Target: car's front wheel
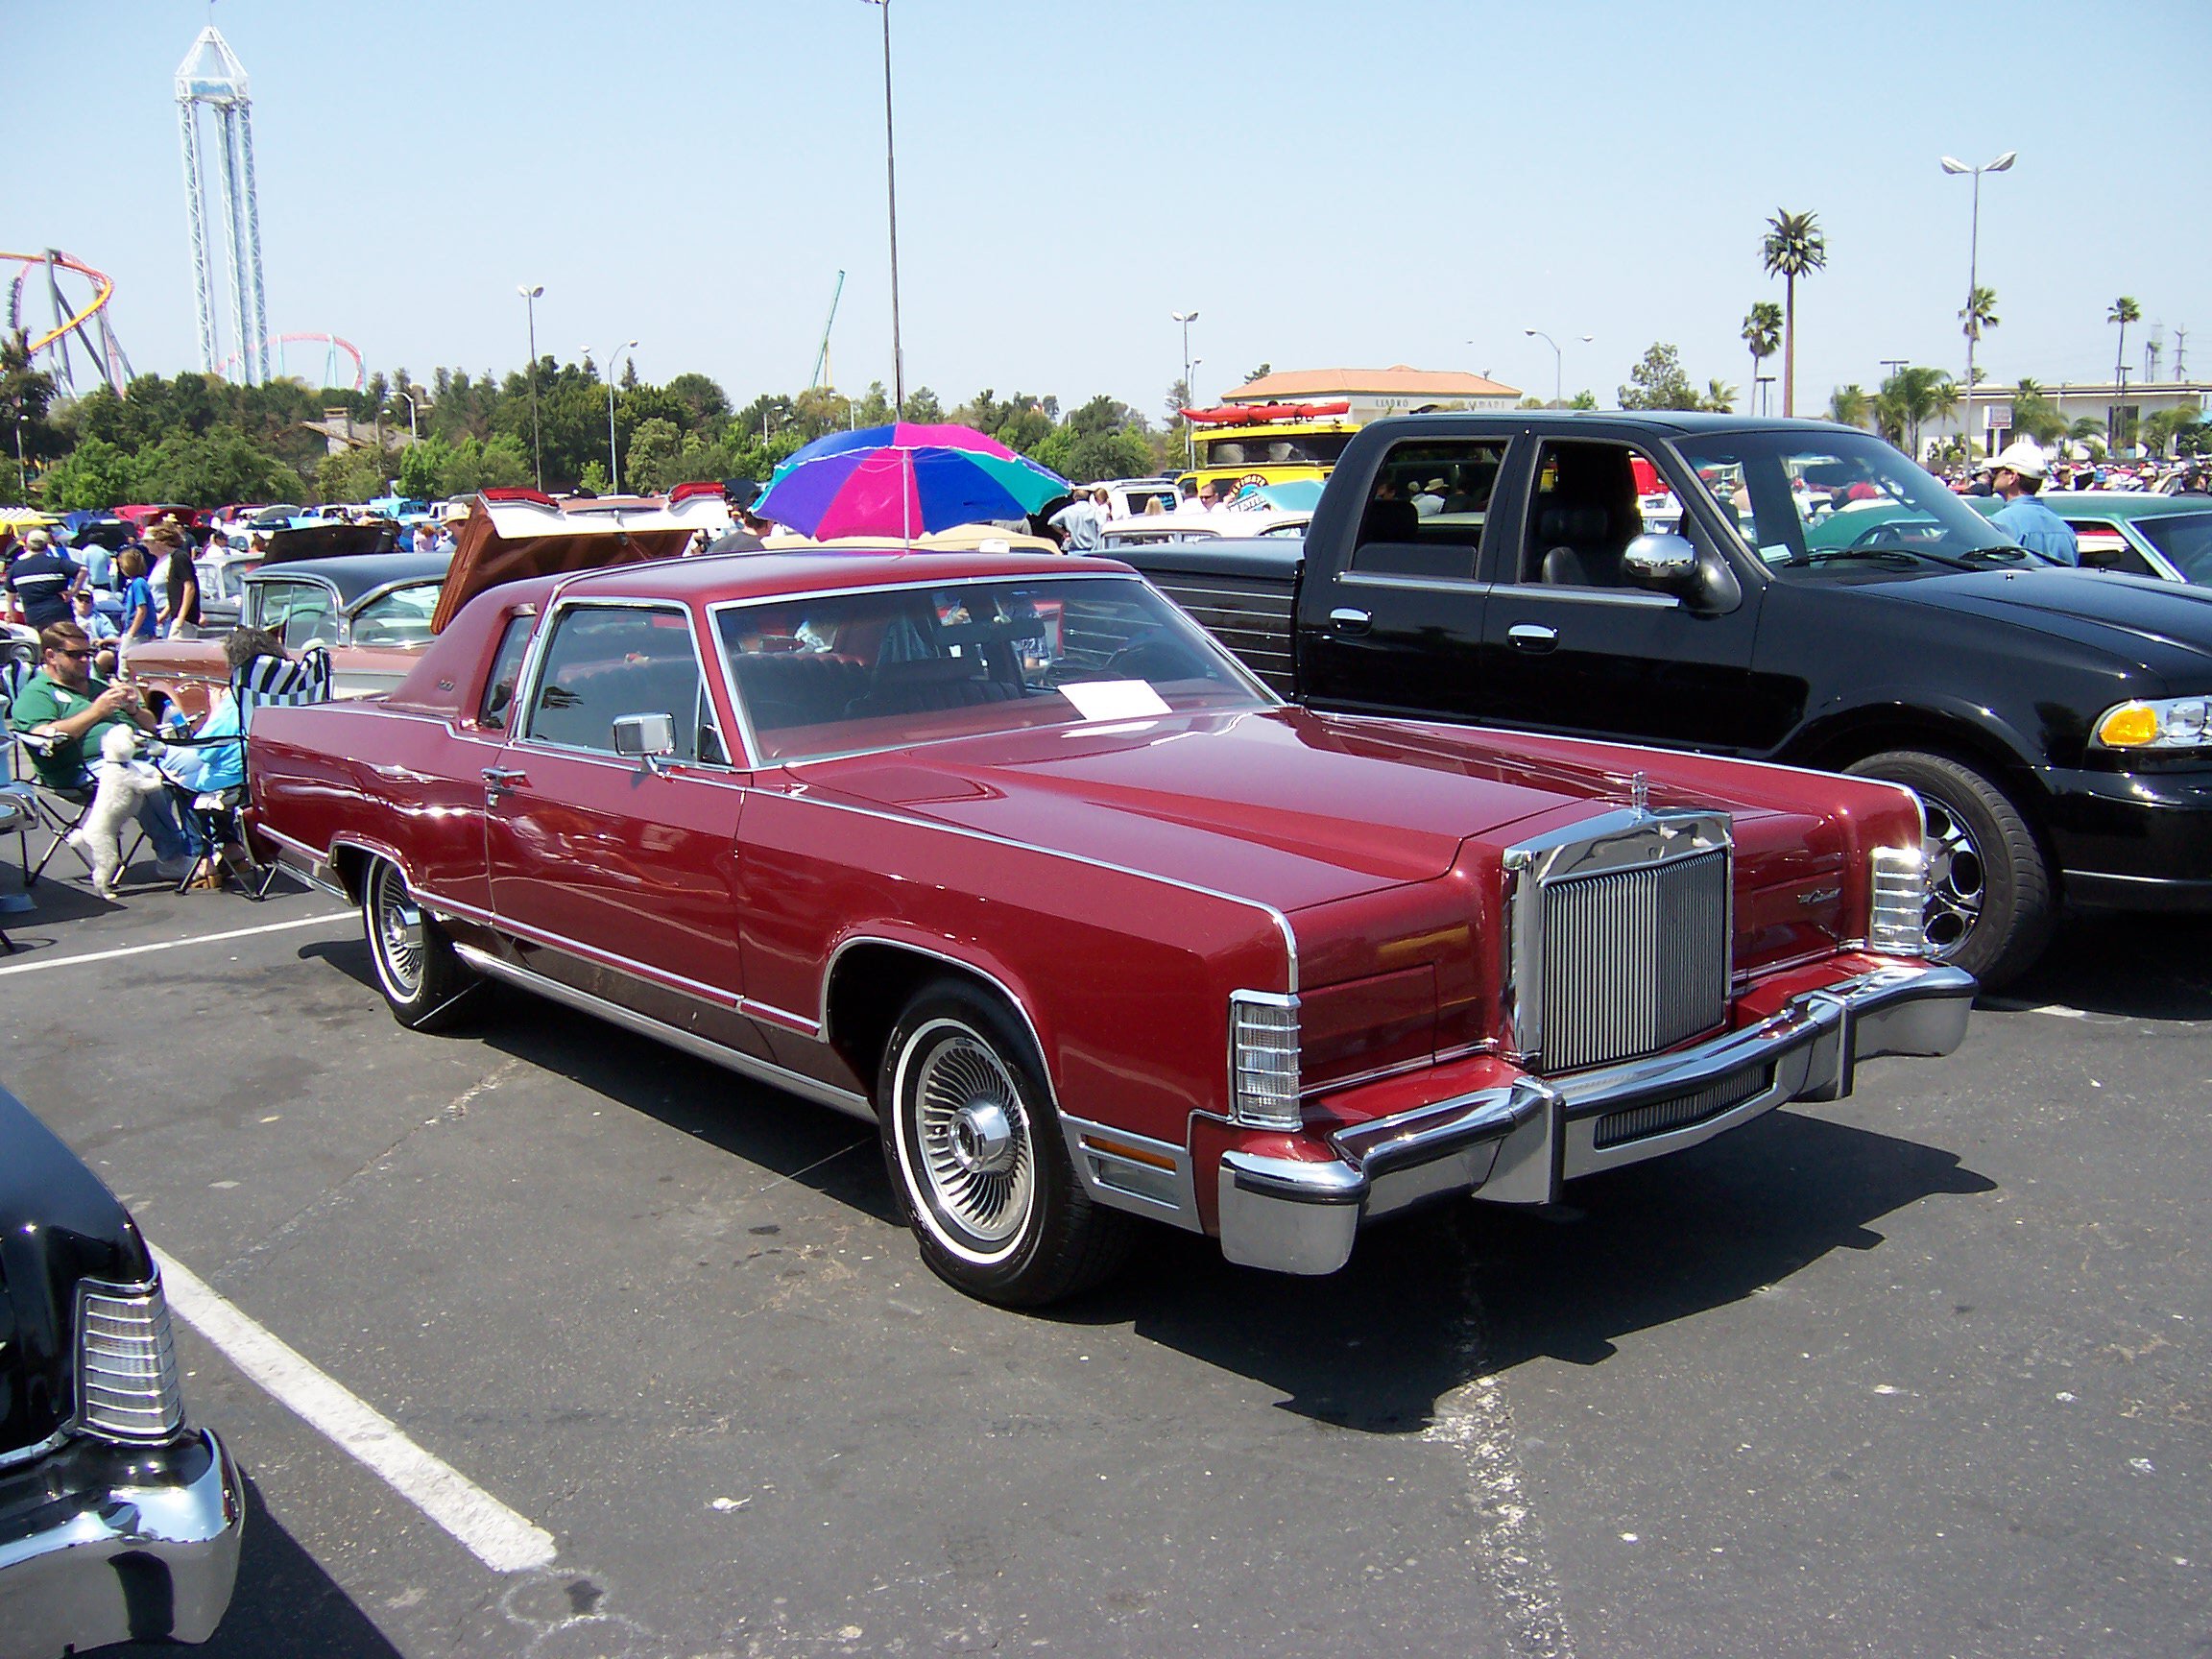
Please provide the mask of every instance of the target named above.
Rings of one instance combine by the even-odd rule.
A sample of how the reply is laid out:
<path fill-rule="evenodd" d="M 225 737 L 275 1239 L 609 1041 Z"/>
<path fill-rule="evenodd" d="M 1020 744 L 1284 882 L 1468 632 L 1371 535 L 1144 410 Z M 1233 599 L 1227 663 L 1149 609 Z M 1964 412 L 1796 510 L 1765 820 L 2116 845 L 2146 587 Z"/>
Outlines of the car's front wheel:
<path fill-rule="evenodd" d="M 1100 1281 L 1118 1265 L 1128 1242 L 1128 1217 L 1096 1208 L 1082 1190 L 1070 1162 L 1034 1044 L 998 999 L 962 981 L 944 979 L 926 987 L 907 1004 L 886 1045 L 878 1081 L 878 1118 L 886 1167 L 927 1265 L 956 1288 L 1004 1306 L 1038 1306 L 1063 1298 Z"/>
<path fill-rule="evenodd" d="M 1973 974 L 1987 987 L 1997 988 L 2026 971 L 2043 950 L 2055 922 L 2055 903 L 2046 861 L 2031 825 L 1999 785 L 1972 767 L 1942 755 L 1892 750 L 1850 765 L 1849 772 L 1905 785 L 1921 799 L 1930 883 L 1924 923 L 1930 949 L 1937 958 Z"/>
<path fill-rule="evenodd" d="M 460 960 L 437 919 L 424 912 L 409 891 L 402 873 L 387 859 L 373 858 L 361 880 L 361 908 L 365 936 L 380 988 L 396 1019 L 410 1029 L 432 1030 L 450 1024 L 480 981 Z"/>

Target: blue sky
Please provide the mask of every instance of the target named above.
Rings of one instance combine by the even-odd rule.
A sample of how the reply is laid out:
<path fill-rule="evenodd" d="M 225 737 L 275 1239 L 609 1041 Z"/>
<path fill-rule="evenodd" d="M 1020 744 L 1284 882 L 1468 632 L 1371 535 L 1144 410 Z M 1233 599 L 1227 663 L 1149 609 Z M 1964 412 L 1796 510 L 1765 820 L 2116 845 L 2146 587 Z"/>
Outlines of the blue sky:
<path fill-rule="evenodd" d="M 1182 363 L 1172 311 L 1193 309 L 1197 389 L 1210 397 L 1258 364 L 1463 367 L 1549 397 L 1554 365 L 1534 325 L 1566 347 L 1565 382 L 1607 401 L 1647 344 L 1674 342 L 1695 380 L 1746 381 L 1740 325 L 1752 301 L 1782 296 L 1757 260 L 1764 220 L 1779 206 L 1819 213 L 1830 268 L 1799 287 L 1799 403 L 1816 410 L 1839 382 L 1876 383 L 1888 357 L 1961 371 L 1970 188 L 1936 163 L 2020 152 L 2014 171 L 1984 180 L 1979 269 L 2002 318 L 1977 359 L 1993 377 L 2109 378 L 2114 297 L 2133 295 L 2150 324 L 2187 330 L 2192 377 L 2212 377 L 2212 216 L 2183 176 L 2206 156 L 2212 5 L 1860 4 L 1495 5 L 1483 0 L 893 0 L 906 377 L 954 403 L 982 386 L 1079 399 L 1104 390 L 1156 416 Z M 343 333 L 378 368 L 513 368 L 527 355 L 517 280 L 541 281 L 540 349 L 565 357 L 636 336 L 640 373 L 709 373 L 739 401 L 807 383 L 837 270 L 848 272 L 830 359 L 842 390 L 890 376 L 879 11 L 861 0 L 648 0 L 626 6 L 497 0 L 219 0 L 214 18 L 250 71 L 271 327 Z M 12 88 L 0 248 L 60 247 L 115 276 L 114 323 L 137 369 L 175 373 L 198 359 L 172 77 L 209 9 L 184 0 L 0 0 Z"/>

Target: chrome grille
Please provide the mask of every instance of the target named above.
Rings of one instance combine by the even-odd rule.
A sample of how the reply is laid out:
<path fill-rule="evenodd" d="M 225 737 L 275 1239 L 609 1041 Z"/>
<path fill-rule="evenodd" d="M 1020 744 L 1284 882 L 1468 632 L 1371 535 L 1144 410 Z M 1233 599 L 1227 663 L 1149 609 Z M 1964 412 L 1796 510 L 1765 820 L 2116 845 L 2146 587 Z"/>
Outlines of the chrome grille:
<path fill-rule="evenodd" d="M 1730 976 L 1730 855 L 1725 846 L 1669 860 L 1551 879 L 1543 885 L 1540 1070 L 1551 1074 L 1652 1054 L 1720 1023 L 1725 1015 Z"/>
<path fill-rule="evenodd" d="M 159 1440 L 174 1434 L 183 1419 L 170 1315 L 158 1280 L 147 1286 L 116 1286 L 86 1280 L 80 1285 L 77 1427 L 104 1437 L 127 1440 Z"/>
<path fill-rule="evenodd" d="M 1696 1124 L 1720 1115 L 1767 1092 L 1773 1085 L 1773 1067 L 1754 1067 L 1695 1092 L 1600 1117 L 1594 1130 L 1594 1147 L 1602 1149 Z"/>

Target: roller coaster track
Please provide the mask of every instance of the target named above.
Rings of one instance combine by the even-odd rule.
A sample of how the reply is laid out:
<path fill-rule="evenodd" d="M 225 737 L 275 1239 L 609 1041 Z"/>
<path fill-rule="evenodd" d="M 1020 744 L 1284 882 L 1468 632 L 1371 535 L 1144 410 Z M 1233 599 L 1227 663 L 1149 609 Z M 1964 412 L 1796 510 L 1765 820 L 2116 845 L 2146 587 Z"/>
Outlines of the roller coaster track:
<path fill-rule="evenodd" d="M 284 356 L 282 346 L 306 342 L 321 343 L 326 348 L 322 384 L 328 388 L 340 384 L 336 370 L 338 356 L 341 351 L 352 359 L 351 389 L 357 392 L 366 391 L 368 379 L 364 355 L 353 343 L 326 331 L 288 332 L 269 338 L 264 344 L 262 362 L 265 375 L 273 378 L 276 373 L 267 369 L 271 359 L 282 363 Z M 234 352 L 225 361 L 221 372 L 227 378 L 242 363 L 241 354 Z"/>
<path fill-rule="evenodd" d="M 35 267 L 44 267 L 54 319 L 52 327 L 26 342 L 33 356 L 45 351 L 55 366 L 59 382 L 74 391 L 74 375 L 67 341 L 73 333 L 109 385 L 120 395 L 132 376 L 131 366 L 106 313 L 115 288 L 108 275 L 51 248 L 34 254 L 0 251 L 0 263 L 13 261 L 20 267 L 10 285 L 7 322 L 11 332 L 27 329 L 22 321 L 23 290 Z M 62 271 L 86 279 L 93 287 L 90 300 L 78 306 L 64 298 L 60 282 Z M 97 339 L 86 325 L 97 329 Z"/>

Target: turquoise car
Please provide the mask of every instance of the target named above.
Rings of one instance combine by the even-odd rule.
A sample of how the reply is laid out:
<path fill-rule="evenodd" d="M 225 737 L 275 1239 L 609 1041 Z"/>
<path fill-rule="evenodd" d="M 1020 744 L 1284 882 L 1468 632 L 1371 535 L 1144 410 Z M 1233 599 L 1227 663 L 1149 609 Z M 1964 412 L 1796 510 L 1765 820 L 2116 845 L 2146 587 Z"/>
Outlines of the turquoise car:
<path fill-rule="evenodd" d="M 2082 567 L 2212 586 L 2212 496 L 2191 494 L 2170 495 L 2144 493 L 2044 492 L 2040 498 L 2077 532 Z"/>

